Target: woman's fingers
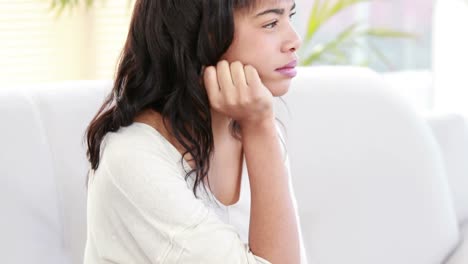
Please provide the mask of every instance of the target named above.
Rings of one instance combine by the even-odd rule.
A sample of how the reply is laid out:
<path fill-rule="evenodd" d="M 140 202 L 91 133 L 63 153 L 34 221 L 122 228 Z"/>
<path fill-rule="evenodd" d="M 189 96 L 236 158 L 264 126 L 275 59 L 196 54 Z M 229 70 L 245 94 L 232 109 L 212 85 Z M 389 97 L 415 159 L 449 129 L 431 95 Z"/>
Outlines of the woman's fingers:
<path fill-rule="evenodd" d="M 218 80 L 220 84 L 221 94 L 222 94 L 226 104 L 232 106 L 236 104 L 238 96 L 238 92 L 233 80 L 230 64 L 226 61 L 220 61 L 217 65 L 217 69 L 216 67 L 217 72 Z"/>
<path fill-rule="evenodd" d="M 244 68 L 245 76 L 247 85 L 252 87 L 256 87 L 261 85 L 261 81 L 259 75 L 257 71 L 253 66 L 247 65 Z"/>
<path fill-rule="evenodd" d="M 236 61 L 236 62 L 231 63 L 230 67 L 231 69 L 231 73 L 232 79 L 234 86 L 242 86 L 246 85 L 246 79 L 244 71 L 244 65 L 240 62 Z"/>
<path fill-rule="evenodd" d="M 219 61 L 216 67 L 217 76 L 221 91 L 222 90 L 226 90 L 232 86 L 233 86 L 233 83 L 230 72 L 230 67 L 228 62 L 226 61 Z"/>
<path fill-rule="evenodd" d="M 208 66 L 205 70 L 203 75 L 205 87 L 206 90 L 212 107 L 218 108 L 219 98 L 221 96 L 220 92 L 221 93 L 218 81 L 217 72 L 216 68 L 213 66 Z"/>
<path fill-rule="evenodd" d="M 249 65 L 245 66 L 239 62 L 235 62 L 230 64 L 226 61 L 221 61 L 215 66 L 206 67 L 204 80 L 211 106 L 216 110 L 227 115 L 236 120 L 241 120 L 249 117 L 256 118 L 261 118 L 268 115 L 271 111 L 272 97 L 271 93 L 263 84 L 256 69 Z"/>
<path fill-rule="evenodd" d="M 248 100 L 248 91 L 249 89 L 246 82 L 246 78 L 244 70 L 244 65 L 240 62 L 235 62 L 231 64 L 231 74 L 233 81 L 235 88 L 236 86 L 237 95 L 237 99 L 241 104 L 247 100 Z"/>

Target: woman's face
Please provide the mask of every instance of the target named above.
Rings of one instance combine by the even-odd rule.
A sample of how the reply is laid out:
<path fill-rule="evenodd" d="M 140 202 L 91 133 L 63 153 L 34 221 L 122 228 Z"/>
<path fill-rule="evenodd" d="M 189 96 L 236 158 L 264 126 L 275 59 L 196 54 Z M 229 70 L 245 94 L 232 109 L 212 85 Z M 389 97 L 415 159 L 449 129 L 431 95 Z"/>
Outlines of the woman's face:
<path fill-rule="evenodd" d="M 283 95 L 288 91 L 291 80 L 296 74 L 297 57 L 296 52 L 299 48 L 302 42 L 300 37 L 294 29 L 290 19 L 295 13 L 295 5 L 294 0 L 259 0 L 257 6 L 248 12 L 236 12 L 234 19 L 235 25 L 235 30 L 233 42 L 222 58 L 230 62 L 238 61 L 254 66 L 257 70 L 264 85 L 272 92 L 273 96 L 279 96 Z"/>

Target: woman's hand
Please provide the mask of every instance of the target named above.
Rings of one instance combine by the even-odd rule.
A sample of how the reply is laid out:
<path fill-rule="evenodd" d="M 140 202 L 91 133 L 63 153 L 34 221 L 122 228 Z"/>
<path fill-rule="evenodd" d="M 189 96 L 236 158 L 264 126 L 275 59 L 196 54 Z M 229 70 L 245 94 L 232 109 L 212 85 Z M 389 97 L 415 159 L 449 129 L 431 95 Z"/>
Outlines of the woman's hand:
<path fill-rule="evenodd" d="M 273 97 L 270 91 L 265 87 L 261 81 L 258 73 L 254 67 L 249 65 L 244 65 L 239 62 L 234 62 L 230 64 L 226 61 L 221 61 L 215 66 L 209 66 L 204 71 L 204 82 L 208 95 L 211 106 L 214 110 L 223 114 L 239 122 L 241 126 L 246 123 L 254 123 L 269 119 L 273 119 Z"/>
<path fill-rule="evenodd" d="M 234 204 L 239 200 L 240 192 L 240 188 L 242 177 L 242 163 L 243 157 L 242 142 L 233 136 L 230 129 L 230 123 L 234 116 L 229 114 L 229 110 L 222 108 L 214 108 L 210 98 L 211 106 L 212 128 L 214 143 L 214 149 L 210 168 L 208 173 L 209 187 L 214 196 L 223 204 L 228 206 Z M 225 61 L 219 63 L 220 68 L 205 69 L 204 79 L 206 90 L 210 89 L 220 92 L 220 88 L 218 79 L 218 75 L 225 80 L 227 76 L 222 76 L 218 69 L 222 69 L 226 72 L 222 74 L 229 74 L 228 78 L 231 85 L 228 88 L 235 92 L 237 88 L 233 86 L 230 65 Z M 242 64 L 237 63 L 236 68 L 242 70 L 241 74 L 244 75 Z M 225 98 L 223 94 L 218 94 L 221 100 Z M 219 105 L 224 102 L 218 102 Z"/>
<path fill-rule="evenodd" d="M 261 82 L 258 74 L 255 68 L 251 66 L 245 66 L 239 62 L 235 62 L 230 64 L 226 61 L 221 61 L 215 66 L 207 67 L 204 71 L 204 83 L 207 91 L 211 106 L 212 125 L 214 142 L 214 150 L 208 175 L 209 187 L 211 191 L 219 201 L 225 205 L 231 205 L 235 203 L 239 200 L 242 175 L 242 163 L 243 159 L 242 142 L 232 136 L 229 126 L 231 119 L 235 120 L 239 123 L 241 127 L 257 123 L 263 119 L 267 119 L 272 116 L 272 97 L 271 93 Z"/>

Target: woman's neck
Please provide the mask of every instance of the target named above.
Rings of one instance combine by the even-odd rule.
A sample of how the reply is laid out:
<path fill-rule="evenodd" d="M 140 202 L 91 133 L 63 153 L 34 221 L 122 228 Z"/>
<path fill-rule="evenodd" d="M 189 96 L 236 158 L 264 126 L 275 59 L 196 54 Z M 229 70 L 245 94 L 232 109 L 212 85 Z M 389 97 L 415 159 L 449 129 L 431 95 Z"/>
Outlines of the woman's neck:
<path fill-rule="evenodd" d="M 134 118 L 134 122 L 138 122 L 146 124 L 152 127 L 156 130 L 171 144 L 178 150 L 182 156 L 186 151 L 185 149 L 179 142 L 171 132 L 170 133 L 171 128 L 169 123 L 164 124 L 164 120 L 163 116 L 159 113 L 151 109 L 148 109 L 141 112 Z M 189 165 L 194 168 L 195 164 L 189 152 L 184 158 Z"/>

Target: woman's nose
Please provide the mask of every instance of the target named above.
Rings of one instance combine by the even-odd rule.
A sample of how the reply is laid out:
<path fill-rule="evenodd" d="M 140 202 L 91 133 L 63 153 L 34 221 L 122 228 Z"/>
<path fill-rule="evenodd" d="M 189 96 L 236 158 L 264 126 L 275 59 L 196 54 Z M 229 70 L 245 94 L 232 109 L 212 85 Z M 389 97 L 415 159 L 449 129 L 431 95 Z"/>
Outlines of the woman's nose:
<path fill-rule="evenodd" d="M 283 52 L 295 52 L 301 47 L 302 43 L 302 39 L 300 35 L 297 32 L 291 25 L 288 35 L 288 40 L 285 44 L 283 50 Z"/>

